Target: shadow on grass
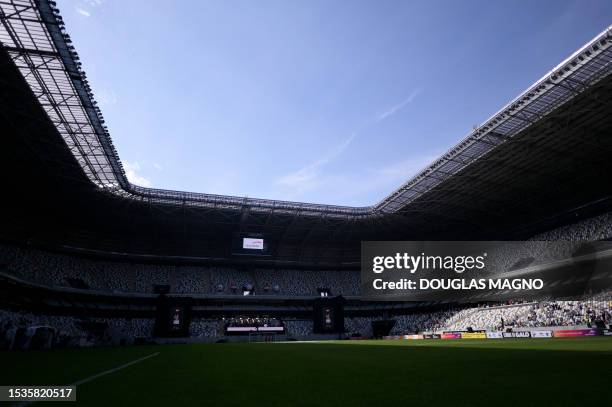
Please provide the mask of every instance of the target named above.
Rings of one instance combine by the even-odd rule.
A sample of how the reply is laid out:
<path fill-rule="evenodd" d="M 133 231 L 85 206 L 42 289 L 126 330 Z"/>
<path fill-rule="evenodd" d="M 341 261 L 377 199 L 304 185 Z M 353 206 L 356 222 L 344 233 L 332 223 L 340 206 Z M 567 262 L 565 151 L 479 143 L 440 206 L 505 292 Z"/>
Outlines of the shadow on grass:
<path fill-rule="evenodd" d="M 56 373 L 62 369 L 71 370 L 73 377 L 87 366 L 87 371 L 112 360 L 117 365 L 155 351 L 162 353 L 158 356 L 79 387 L 77 397 L 81 405 L 185 405 L 340 406 L 404 405 L 421 406 L 479 406 L 554 405 L 558 406 L 607 405 L 609 400 L 606 394 L 611 379 L 609 368 L 612 361 L 612 353 L 608 350 L 586 352 L 567 349 L 571 342 L 565 342 L 563 350 L 538 349 L 516 348 L 475 348 L 467 343 L 448 346 L 393 346 L 371 343 L 366 346 L 340 346 L 336 342 L 327 344 L 241 344 L 189 345 L 123 348 L 81 351 L 46 352 L 44 358 L 13 359 L 15 363 L 22 359 L 21 375 L 26 367 L 38 383 L 58 383 Z M 40 370 L 43 362 L 52 366 Z"/>

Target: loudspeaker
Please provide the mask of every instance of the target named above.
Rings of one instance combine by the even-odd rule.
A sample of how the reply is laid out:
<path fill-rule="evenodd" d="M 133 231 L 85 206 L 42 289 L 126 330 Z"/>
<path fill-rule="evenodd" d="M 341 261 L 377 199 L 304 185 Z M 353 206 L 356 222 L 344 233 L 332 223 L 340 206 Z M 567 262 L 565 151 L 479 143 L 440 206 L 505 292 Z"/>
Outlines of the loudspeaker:
<path fill-rule="evenodd" d="M 192 299 L 188 297 L 184 298 L 178 298 L 168 297 L 164 295 L 160 295 L 157 300 L 156 319 L 154 329 L 154 336 L 159 337 L 189 337 L 189 328 L 191 320 L 191 313 Z"/>
<path fill-rule="evenodd" d="M 344 332 L 344 298 L 341 296 L 331 298 L 327 297 L 318 298 L 314 301 L 313 318 L 313 333 L 340 333 Z"/>

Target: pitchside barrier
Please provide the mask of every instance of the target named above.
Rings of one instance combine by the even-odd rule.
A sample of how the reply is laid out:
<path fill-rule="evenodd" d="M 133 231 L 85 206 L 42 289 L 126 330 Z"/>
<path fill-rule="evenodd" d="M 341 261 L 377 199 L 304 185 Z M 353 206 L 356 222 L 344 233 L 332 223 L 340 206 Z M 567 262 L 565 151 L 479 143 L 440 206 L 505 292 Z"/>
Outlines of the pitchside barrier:
<path fill-rule="evenodd" d="M 503 337 L 506 338 L 530 338 L 531 336 L 529 331 L 518 331 L 516 332 L 503 332 Z"/>
<path fill-rule="evenodd" d="M 513 332 L 491 331 L 484 332 L 484 331 L 475 332 L 471 331 L 460 331 L 439 333 L 419 334 L 384 336 L 383 339 L 390 340 L 410 340 L 433 339 L 453 340 L 454 339 L 514 339 L 537 338 L 555 338 L 578 337 L 607 336 L 612 336 L 612 329 L 606 329 L 600 330 L 592 328 L 586 329 L 574 329 L 542 330 L 520 331 Z"/>
<path fill-rule="evenodd" d="M 441 339 L 441 334 L 435 333 L 431 333 L 433 334 L 425 334 L 423 335 L 423 339 Z"/>
<path fill-rule="evenodd" d="M 570 330 L 560 330 L 554 331 L 554 337 L 581 337 L 598 336 L 599 334 L 598 329 L 572 329 Z"/>
<path fill-rule="evenodd" d="M 486 339 L 486 333 L 484 332 L 462 332 L 461 334 L 461 338 L 464 339 Z"/>
<path fill-rule="evenodd" d="M 553 337 L 553 331 L 549 330 L 537 330 L 533 331 L 530 331 L 532 339 L 533 338 L 549 338 Z"/>
<path fill-rule="evenodd" d="M 404 335 L 404 339 L 413 340 L 425 339 L 424 338 L 424 336 L 419 334 L 415 334 L 411 335 Z"/>

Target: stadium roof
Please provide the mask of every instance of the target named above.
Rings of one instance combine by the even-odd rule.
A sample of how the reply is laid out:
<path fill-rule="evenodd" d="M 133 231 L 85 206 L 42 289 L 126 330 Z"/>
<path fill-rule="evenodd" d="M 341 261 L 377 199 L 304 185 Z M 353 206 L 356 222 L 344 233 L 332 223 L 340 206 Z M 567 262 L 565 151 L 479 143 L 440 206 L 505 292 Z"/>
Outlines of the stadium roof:
<path fill-rule="evenodd" d="M 372 207 L 351 207 L 237 197 L 147 188 L 132 184 L 128 181 L 99 109 L 95 101 L 76 52 L 66 31 L 61 16 L 53 1 L 41 0 L 13 0 L 0 2 L 1 12 L 0 40 L 23 75 L 90 181 L 99 187 L 130 199 L 161 203 L 176 203 L 214 208 L 233 209 L 249 208 L 253 211 L 297 212 L 315 215 L 362 217 L 396 212 L 514 136 L 610 73 L 612 57 L 612 28 L 607 29 L 551 71 L 467 136 L 437 160 Z"/>
<path fill-rule="evenodd" d="M 384 211 L 396 211 L 442 182 L 465 168 L 503 143 L 511 139 L 525 129 L 536 123 L 548 114 L 603 78 L 610 74 L 612 67 L 612 26 L 610 26 L 584 46 L 558 65 L 492 116 L 439 158 L 376 205 L 376 209 Z"/>
<path fill-rule="evenodd" d="M 0 65 L 5 79 L 2 104 L 7 134 L 21 135 L 5 141 L 15 154 L 3 157 L 5 183 L 15 190 L 11 202 L 15 210 L 29 213 L 19 226 L 33 223 L 32 204 L 46 187 L 49 197 L 36 202 L 65 217 L 60 226 L 80 228 L 89 221 L 89 231 L 70 231 L 83 239 L 78 245 L 101 247 L 106 228 L 110 239 L 123 243 L 108 245 L 118 251 L 154 252 L 169 245 L 160 241 L 172 235 L 177 253 L 183 254 L 187 240 L 197 242 L 217 240 L 239 232 L 270 232 L 278 242 L 291 242 L 291 257 L 305 258 L 305 247 L 310 244 L 312 257 L 321 255 L 321 246 L 338 243 L 337 252 L 354 254 L 358 241 L 400 238 L 462 238 L 511 236 L 508 231 L 519 229 L 528 234 L 542 227 L 531 227 L 546 219 L 611 199 L 610 185 L 599 180 L 612 169 L 610 131 L 612 52 L 612 26 L 605 30 L 461 140 L 458 144 L 373 207 L 351 207 L 237 197 L 146 188 L 129 183 L 88 82 L 54 2 L 46 0 L 0 0 L 0 39 L 2 51 Z M 133 247 L 135 230 L 139 230 L 139 239 L 149 242 L 144 249 Z M 43 226 L 29 225 L 28 237 L 39 236 Z M 75 201 L 87 202 L 88 207 L 73 207 Z M 150 220 L 156 210 L 162 215 L 154 223 Z M 196 229 L 200 239 L 189 234 Z M 12 75 L 15 67 L 22 78 Z M 47 176 L 54 180 L 39 184 Z M 153 233 L 157 242 L 148 241 Z"/>

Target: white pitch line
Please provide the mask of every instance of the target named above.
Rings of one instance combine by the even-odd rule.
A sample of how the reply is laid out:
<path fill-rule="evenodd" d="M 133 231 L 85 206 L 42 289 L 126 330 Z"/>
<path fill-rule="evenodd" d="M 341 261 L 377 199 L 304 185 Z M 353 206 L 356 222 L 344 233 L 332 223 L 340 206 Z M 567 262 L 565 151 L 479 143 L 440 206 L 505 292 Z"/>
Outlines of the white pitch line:
<path fill-rule="evenodd" d="M 156 356 L 160 354 L 160 352 L 156 352 L 151 354 L 116 367 L 93 375 L 83 379 L 79 380 L 66 386 L 78 386 L 83 384 L 94 380 L 98 378 L 118 371 L 135 364 Z M 28 406 L 38 401 L 26 401 L 15 405 L 17 406 L 22 407 Z"/>
<path fill-rule="evenodd" d="M 145 356 L 114 368 L 96 374 L 81 380 L 77 381 L 73 383 L 69 384 L 69 386 L 78 386 L 85 383 L 89 382 L 98 378 L 115 372 L 145 360 L 159 355 L 159 352 L 155 352 L 155 353 Z"/>

